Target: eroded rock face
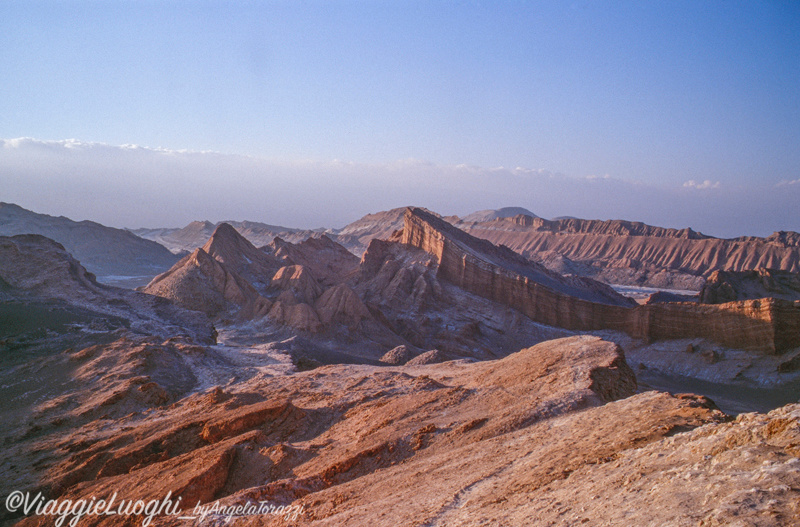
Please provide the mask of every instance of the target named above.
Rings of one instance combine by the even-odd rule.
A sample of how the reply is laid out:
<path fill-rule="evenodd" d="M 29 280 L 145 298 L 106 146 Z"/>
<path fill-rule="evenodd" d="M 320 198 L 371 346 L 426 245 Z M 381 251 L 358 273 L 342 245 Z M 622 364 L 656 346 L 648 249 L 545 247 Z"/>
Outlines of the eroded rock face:
<path fill-rule="evenodd" d="M 646 225 L 642 223 L 617 220 L 606 221 L 574 219 L 548 220 L 521 215 L 516 217 L 475 224 L 457 224 L 461 228 L 473 235 L 510 248 L 537 261 L 545 259 L 550 255 L 560 255 L 584 267 L 580 273 L 608 282 L 680 289 L 700 289 L 703 279 L 716 270 L 744 271 L 761 267 L 796 272 L 800 272 L 800 245 L 796 243 L 797 233 L 776 233 L 766 238 L 745 237 L 734 239 L 718 239 L 687 229 L 670 229 Z"/>
<path fill-rule="evenodd" d="M 638 338 L 652 339 L 707 338 L 732 347 L 760 350 L 771 353 L 780 352 L 800 345 L 800 306 L 778 299 L 769 299 L 734 302 L 713 306 L 690 303 L 649 304 L 640 306 L 609 291 L 601 284 L 587 280 L 571 280 L 553 275 L 509 251 L 496 248 L 484 240 L 478 240 L 437 218 L 418 209 L 409 209 L 406 213 L 406 222 L 402 236 L 403 243 L 419 248 L 433 255 L 438 261 L 437 276 L 471 292 L 517 309 L 535 321 L 574 330 L 592 330 L 609 329 L 623 331 Z"/>
<path fill-rule="evenodd" d="M 338 323 L 349 326 L 356 326 L 363 320 L 372 319 L 371 315 L 356 293 L 349 287 L 342 284 L 327 289 L 316 302 L 315 307 L 321 321 L 325 324 Z"/>
<path fill-rule="evenodd" d="M 20 235 L 11 237 L 0 237 L 0 299 L 2 310 L 0 318 L 0 347 L 25 347 L 26 333 L 56 332 L 68 337 L 80 336 L 76 326 L 85 326 L 84 337 L 101 336 L 103 330 L 130 330 L 138 334 L 158 335 L 164 338 L 177 335 L 187 335 L 205 343 L 214 339 L 214 330 L 206 316 L 187 311 L 168 301 L 149 295 L 99 284 L 94 277 L 58 243 L 39 235 Z M 5 339 L 10 335 L 12 342 Z"/>
<path fill-rule="evenodd" d="M 768 297 L 777 298 L 792 301 L 800 300 L 800 273 L 760 268 L 746 271 L 714 271 L 709 277 L 700 293 L 700 302 L 712 304 L 722 303 L 740 300 L 757 299 Z"/>
<path fill-rule="evenodd" d="M 230 312 L 247 319 L 265 315 L 271 307 L 271 302 L 260 295 L 250 283 L 222 263 L 213 258 L 201 248 L 197 248 L 192 254 L 185 257 L 174 266 L 170 271 L 158 276 L 145 288 L 144 292 L 169 299 L 186 308 L 202 312 L 212 317 Z"/>
<path fill-rule="evenodd" d="M 318 297 L 322 294 L 322 288 L 312 274 L 306 267 L 298 265 L 291 265 L 280 268 L 271 279 L 271 287 L 276 288 L 284 292 L 288 291 L 296 301 L 309 304 L 313 304 Z M 286 302 L 285 298 L 281 299 Z"/>

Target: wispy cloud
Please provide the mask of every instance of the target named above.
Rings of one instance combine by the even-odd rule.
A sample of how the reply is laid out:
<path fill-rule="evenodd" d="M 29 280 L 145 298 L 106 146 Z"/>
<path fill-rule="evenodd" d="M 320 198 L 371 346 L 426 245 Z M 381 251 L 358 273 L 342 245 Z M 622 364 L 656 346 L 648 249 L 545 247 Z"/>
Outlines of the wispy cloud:
<path fill-rule="evenodd" d="M 683 185 L 684 188 L 698 189 L 702 190 L 707 189 L 717 189 L 721 187 L 721 181 L 712 182 L 711 180 L 705 180 L 699 183 L 694 180 L 687 180 Z"/>
<path fill-rule="evenodd" d="M 131 145 L 117 146 L 73 140 L 49 141 L 26 138 L 0 140 L 0 201 L 13 202 L 35 211 L 127 227 L 181 226 L 193 220 L 245 219 L 298 227 L 340 227 L 368 213 L 408 205 L 423 206 L 446 215 L 464 215 L 474 211 L 509 206 L 522 206 L 543 217 L 570 216 L 599 219 L 626 219 L 672 227 L 687 227 L 718 236 L 770 233 L 775 230 L 800 230 L 800 184 L 787 183 L 782 192 L 774 192 L 774 186 L 735 188 L 717 182 L 689 180 L 681 186 L 661 187 L 619 179 L 609 175 L 593 177 L 572 177 L 542 169 L 441 165 L 411 158 L 384 164 L 367 164 L 348 161 L 286 161 L 211 152 L 180 151 Z M 714 193 L 685 191 L 715 189 Z M 748 210 L 746 218 L 739 213 Z"/>
<path fill-rule="evenodd" d="M 776 187 L 780 187 L 790 185 L 800 185 L 800 177 L 799 179 L 791 180 L 785 180 L 780 182 L 775 185 Z"/>

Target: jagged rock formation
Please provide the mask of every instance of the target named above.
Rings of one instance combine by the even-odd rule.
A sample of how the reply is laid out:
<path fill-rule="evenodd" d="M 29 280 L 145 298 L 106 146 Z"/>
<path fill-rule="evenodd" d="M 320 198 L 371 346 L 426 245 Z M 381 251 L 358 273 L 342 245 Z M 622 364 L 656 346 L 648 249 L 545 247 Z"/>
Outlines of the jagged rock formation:
<path fill-rule="evenodd" d="M 108 330 L 130 331 L 165 337 L 181 334 L 206 342 L 213 340 L 214 329 L 206 318 L 180 308 L 167 301 L 152 296 L 99 284 L 94 277 L 58 243 L 41 235 L 20 235 L 11 237 L 0 237 L 0 342 L 0 348 L 23 348 L 54 332 L 66 338 L 74 338 L 83 341 Z"/>
<path fill-rule="evenodd" d="M 290 241 L 301 241 L 314 234 L 312 231 L 283 227 L 248 221 L 227 221 L 215 223 L 207 221 L 195 221 L 182 228 L 134 229 L 130 231 L 138 236 L 157 242 L 176 254 L 191 252 L 200 247 L 210 238 L 219 225 L 224 223 L 233 227 L 245 238 L 256 247 L 261 247 L 268 244 L 276 237 L 281 237 Z"/>
<path fill-rule="evenodd" d="M 362 262 L 341 246 L 323 235 L 294 245 L 279 238 L 261 249 L 256 249 L 230 226 L 220 225 L 204 247 L 187 256 L 169 272 L 157 278 L 146 288 L 147 292 L 169 298 L 187 308 L 202 311 L 224 325 L 229 322 L 259 321 L 260 327 L 273 323 L 295 331 L 323 334 L 351 344 L 348 352 L 362 360 L 375 361 L 389 349 L 402 345 L 423 349 L 439 348 L 456 356 L 493 358 L 545 339 L 565 335 L 561 331 L 540 327 L 506 308 L 451 286 L 443 288 L 433 272 L 434 261 L 430 255 L 395 242 L 375 242 Z"/>
<path fill-rule="evenodd" d="M 230 225 L 226 223 L 221 223 L 216 228 L 213 234 L 202 248 L 208 255 L 247 281 L 258 290 L 262 292 L 271 284 L 269 279 L 282 265 L 281 261 L 275 257 L 259 250 L 249 241 Z"/>
<path fill-rule="evenodd" d="M 681 289 L 699 289 L 703 279 L 716 270 L 742 271 L 761 267 L 800 272 L 800 244 L 796 243 L 797 233 L 776 233 L 766 238 L 749 237 L 732 239 L 718 239 L 687 229 L 670 229 L 646 225 L 642 223 L 617 220 L 608 221 L 567 219 L 553 221 L 522 215 L 511 218 L 503 218 L 477 225 L 457 225 L 471 234 L 508 247 L 536 261 L 545 261 L 553 255 L 559 255 L 577 264 L 588 266 L 584 274 L 608 283 L 643 285 Z"/>
<path fill-rule="evenodd" d="M 275 274 L 271 281 L 271 287 L 279 289 L 282 293 L 277 299 L 285 303 L 300 302 L 308 304 L 313 304 L 322 293 L 322 288 L 314 277 L 310 270 L 303 266 L 299 265 L 289 265 L 280 268 Z"/>
<path fill-rule="evenodd" d="M 237 273 L 234 269 L 238 269 L 251 275 L 261 270 L 269 271 L 270 267 L 265 255 L 260 253 L 230 226 L 219 226 L 204 248 L 199 248 L 179 261 L 172 269 L 157 277 L 143 290 L 148 293 L 169 299 L 186 308 L 202 312 L 212 317 L 221 316 L 235 316 L 241 319 L 250 319 L 266 315 L 272 307 L 272 303 L 260 295 L 253 285 Z M 248 254 L 256 259 L 250 261 Z M 211 251 L 216 256 L 211 256 L 207 251 Z"/>
<path fill-rule="evenodd" d="M 716 271 L 710 275 L 699 295 L 700 302 L 714 304 L 742 300 L 770 297 L 793 301 L 800 300 L 800 274 L 787 271 L 760 268 L 753 270 L 736 272 L 732 271 Z"/>
<path fill-rule="evenodd" d="M 29 211 L 13 204 L 0 203 L 0 236 L 11 236 L 23 234 L 38 234 L 49 238 L 59 243 L 91 272 L 103 280 L 108 276 L 146 276 L 151 277 L 170 268 L 178 259 L 162 246 L 154 242 L 139 237 L 125 230 L 107 227 L 91 221 L 76 222 L 64 217 L 54 217 Z"/>
<path fill-rule="evenodd" d="M 548 272 L 507 249 L 495 247 L 484 240 L 476 239 L 442 220 L 418 209 L 409 209 L 405 216 L 405 224 L 401 237 L 403 243 L 422 249 L 435 257 L 438 263 L 437 276 L 471 292 L 515 308 L 536 322 L 581 331 L 607 329 L 623 331 L 638 338 L 653 339 L 667 339 L 703 337 L 740 349 L 755 349 L 774 353 L 800 346 L 800 305 L 776 299 L 755 300 L 703 306 L 690 303 L 651 304 L 638 306 L 591 280 L 568 280 Z"/>
<path fill-rule="evenodd" d="M 277 238 L 263 249 L 270 252 L 285 264 L 301 265 L 311 270 L 313 274 L 323 285 L 328 286 L 341 282 L 356 272 L 360 259 L 350 252 L 346 248 L 325 235 L 316 237 L 311 237 L 296 244 Z"/>

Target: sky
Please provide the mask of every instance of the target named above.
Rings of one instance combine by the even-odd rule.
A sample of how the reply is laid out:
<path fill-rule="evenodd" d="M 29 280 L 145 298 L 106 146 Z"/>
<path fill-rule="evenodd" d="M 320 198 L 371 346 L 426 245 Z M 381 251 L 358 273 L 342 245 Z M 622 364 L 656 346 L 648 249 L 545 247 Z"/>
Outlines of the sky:
<path fill-rule="evenodd" d="M 564 215 L 603 219 L 620 218 L 673 227 L 689 227 L 716 236 L 767 235 L 776 230 L 800 230 L 800 3 L 772 1 L 530 2 L 430 1 L 68 1 L 4 0 L 0 7 L 0 199 L 40 212 L 128 227 L 180 226 L 197 219 L 243 219 L 299 227 L 339 227 L 368 213 L 413 203 L 448 215 L 506 206 L 523 206 L 544 217 Z"/>

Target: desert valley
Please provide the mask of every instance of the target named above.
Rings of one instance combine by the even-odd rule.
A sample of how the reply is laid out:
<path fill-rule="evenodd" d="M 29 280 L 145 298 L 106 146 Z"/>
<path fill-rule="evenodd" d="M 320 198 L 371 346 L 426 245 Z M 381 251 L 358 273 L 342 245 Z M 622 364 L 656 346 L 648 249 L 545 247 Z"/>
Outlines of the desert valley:
<path fill-rule="evenodd" d="M 11 495 L 20 492 L 59 502 L 179 499 L 181 513 L 78 515 L 79 525 L 420 525 L 796 525 L 800 514 L 800 233 L 779 231 L 768 237 L 714 238 L 689 229 L 671 229 L 622 220 L 544 219 L 517 207 L 446 217 L 411 206 L 370 214 L 340 229 L 305 230 L 245 221 L 194 222 L 183 228 L 123 230 L 46 215 L 0 203 L 0 410 L 2 522 L 9 525 L 52 525 L 62 514 L 36 514 L 8 506 Z"/>

